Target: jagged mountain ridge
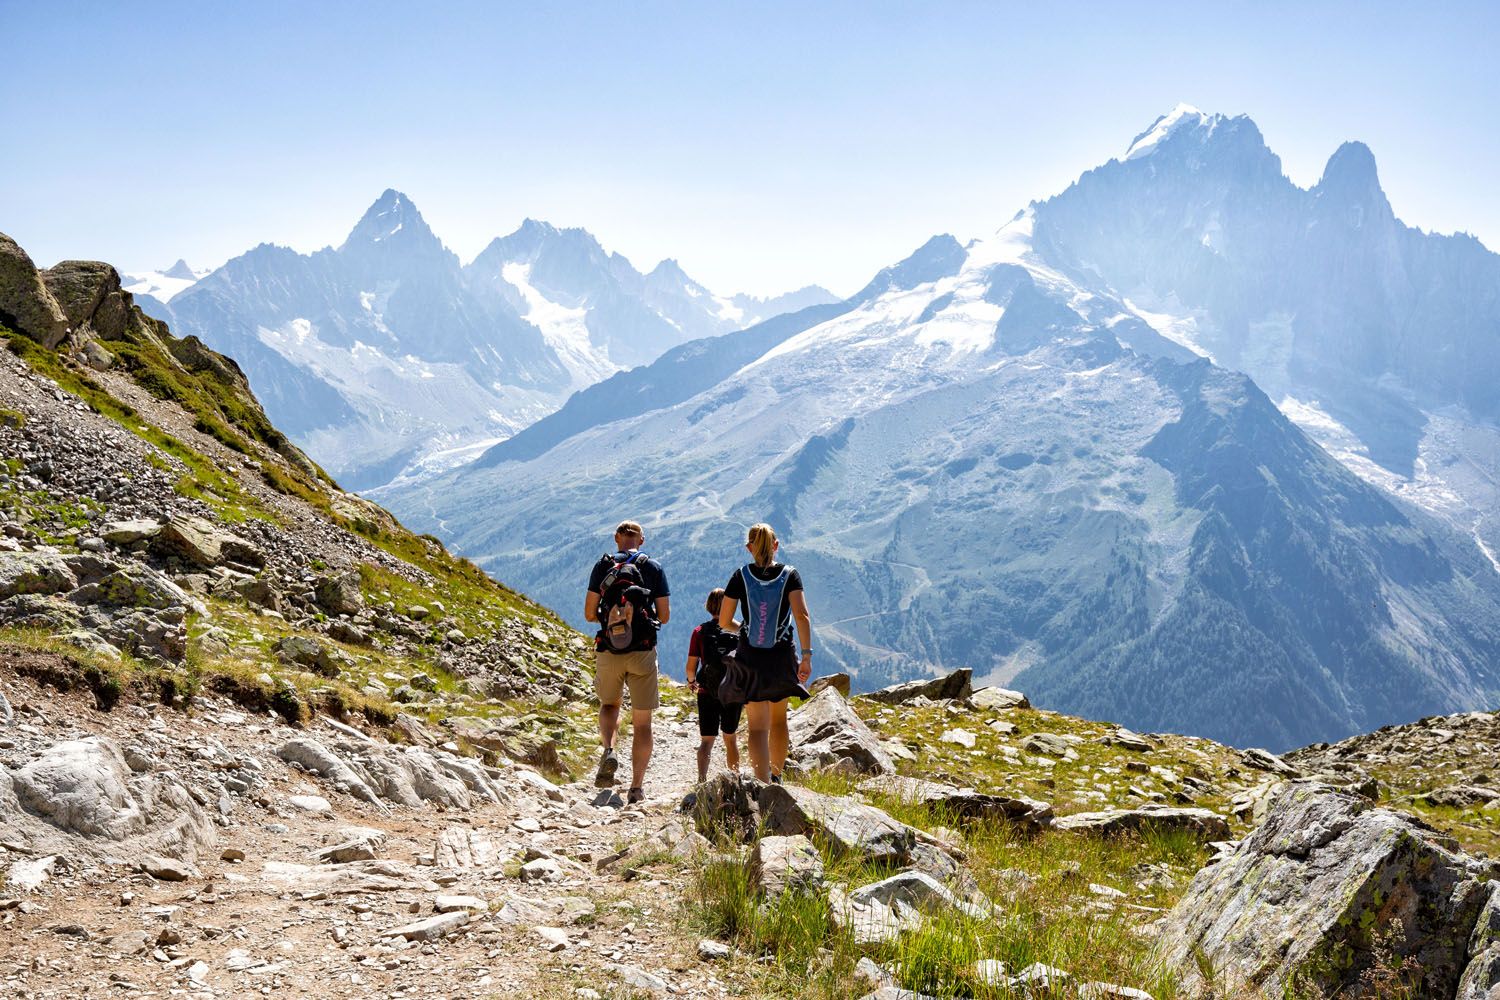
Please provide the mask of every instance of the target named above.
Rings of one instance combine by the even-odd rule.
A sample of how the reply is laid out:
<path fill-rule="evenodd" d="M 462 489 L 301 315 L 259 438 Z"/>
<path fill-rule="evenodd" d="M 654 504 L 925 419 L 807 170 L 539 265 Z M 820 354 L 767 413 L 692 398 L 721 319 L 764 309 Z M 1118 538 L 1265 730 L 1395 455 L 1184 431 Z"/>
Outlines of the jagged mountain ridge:
<path fill-rule="evenodd" d="M 857 307 L 780 339 L 752 362 L 719 352 L 731 375 L 658 408 L 639 405 L 582 429 L 562 428 L 545 452 L 515 450 L 386 500 L 565 614 L 576 613 L 584 568 L 608 540 L 608 524 L 629 512 L 646 517 L 649 548 L 668 561 L 680 607 L 729 575 L 745 523 L 769 517 L 785 535 L 787 555 L 809 578 L 821 657 L 850 666 L 861 689 L 960 663 L 1023 686 L 1048 707 L 1108 714 L 1136 727 L 1181 729 L 1234 743 L 1288 746 L 1428 712 L 1480 706 L 1500 695 L 1500 576 L 1465 535 L 1363 481 L 1310 443 L 1251 381 L 1201 360 L 1178 328 L 1058 256 L 1046 202 L 1024 211 L 995 237 L 963 247 L 940 241 L 910 282 L 882 283 Z M 1147 169 L 1178 140 L 1172 128 L 1138 138 L 1125 165 Z M 666 662 L 680 658 L 686 630 L 663 641 Z"/>
<path fill-rule="evenodd" d="M 1474 533 L 1494 553 L 1500 547 L 1500 259 L 1471 236 L 1427 233 L 1401 223 L 1380 187 L 1374 155 L 1362 142 L 1344 142 L 1332 155 L 1319 182 L 1307 190 L 1292 184 L 1250 118 L 1206 114 L 1183 105 L 1161 119 L 1121 159 L 1087 172 L 1067 190 L 1037 206 L 1036 246 L 1054 265 L 1088 287 L 1102 286 L 1130 303 L 1132 310 L 1200 354 L 1251 375 L 1294 420 L 1357 473 Z"/>
<path fill-rule="evenodd" d="M 305 255 L 267 244 L 240 255 L 154 309 L 175 326 L 240 359 L 274 419 L 346 484 L 362 489 L 458 462 L 547 414 L 577 390 L 620 370 L 648 362 L 676 343 L 754 323 L 783 307 L 834 297 L 816 288 L 769 300 L 717 298 L 669 261 L 642 275 L 622 255 L 607 253 L 588 232 L 527 220 L 514 234 L 495 240 L 468 266 L 443 245 L 408 197 L 389 189 L 371 206 L 340 246 Z"/>

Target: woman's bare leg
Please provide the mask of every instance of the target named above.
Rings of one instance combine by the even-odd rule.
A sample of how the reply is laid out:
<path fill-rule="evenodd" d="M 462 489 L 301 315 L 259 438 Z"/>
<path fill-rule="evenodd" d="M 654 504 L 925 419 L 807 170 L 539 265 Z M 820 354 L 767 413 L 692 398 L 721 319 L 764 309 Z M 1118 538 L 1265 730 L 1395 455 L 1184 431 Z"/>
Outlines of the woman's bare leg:
<path fill-rule="evenodd" d="M 752 702 L 747 704 L 745 713 L 747 721 L 747 750 L 755 777 L 762 781 L 769 781 L 771 772 L 770 751 L 770 733 L 772 704 L 768 702 Z"/>
<path fill-rule="evenodd" d="M 770 768 L 772 773 L 779 776 L 782 772 L 789 750 L 789 738 L 787 714 L 788 703 L 785 699 L 770 705 L 770 727 L 769 734 Z"/>
<path fill-rule="evenodd" d="M 726 767 L 731 771 L 739 771 L 739 754 L 737 733 L 723 733 L 724 747 L 725 751 Z"/>

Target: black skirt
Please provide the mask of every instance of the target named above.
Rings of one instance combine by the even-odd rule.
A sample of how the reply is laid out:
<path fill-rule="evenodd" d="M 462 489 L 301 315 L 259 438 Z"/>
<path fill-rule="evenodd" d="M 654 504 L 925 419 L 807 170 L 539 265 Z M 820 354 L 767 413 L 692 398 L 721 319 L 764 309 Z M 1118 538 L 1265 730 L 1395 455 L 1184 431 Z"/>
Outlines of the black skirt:
<path fill-rule="evenodd" d="M 740 641 L 733 655 L 737 662 L 748 667 L 746 702 L 779 702 L 793 697 L 808 698 L 810 693 L 796 679 L 799 663 L 792 642 L 782 642 L 768 649 L 754 647 L 741 635 Z"/>

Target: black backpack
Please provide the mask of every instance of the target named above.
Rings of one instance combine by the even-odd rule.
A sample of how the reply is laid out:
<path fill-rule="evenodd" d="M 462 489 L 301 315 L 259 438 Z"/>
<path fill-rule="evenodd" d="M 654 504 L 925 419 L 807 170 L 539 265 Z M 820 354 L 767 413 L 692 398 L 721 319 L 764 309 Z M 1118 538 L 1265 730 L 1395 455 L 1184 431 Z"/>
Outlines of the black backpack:
<path fill-rule="evenodd" d="M 715 618 L 702 623 L 699 634 L 700 652 L 700 662 L 696 679 L 704 692 L 716 695 L 725 673 L 725 657 L 734 651 L 738 642 L 738 633 L 723 631 Z"/>
<path fill-rule="evenodd" d="M 640 552 L 602 556 L 601 561 L 610 564 L 600 583 L 600 597 L 598 616 L 601 628 L 595 639 L 598 650 L 618 653 L 654 649 L 656 642 L 656 624 L 651 614 L 650 593 L 636 560 L 645 558 Z"/>

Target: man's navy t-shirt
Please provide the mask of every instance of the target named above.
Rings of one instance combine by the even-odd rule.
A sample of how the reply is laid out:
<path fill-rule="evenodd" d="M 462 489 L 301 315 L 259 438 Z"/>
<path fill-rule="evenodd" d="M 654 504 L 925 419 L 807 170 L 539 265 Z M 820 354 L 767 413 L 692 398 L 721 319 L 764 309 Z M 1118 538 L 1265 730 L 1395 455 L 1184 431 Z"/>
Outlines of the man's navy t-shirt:
<path fill-rule="evenodd" d="M 635 559 L 633 564 L 640 572 L 644 586 L 649 590 L 654 612 L 654 599 L 671 596 L 666 575 L 660 564 L 643 553 Z M 604 577 L 611 567 L 613 563 L 601 558 L 592 568 L 588 586 L 588 592 L 598 594 Z"/>

